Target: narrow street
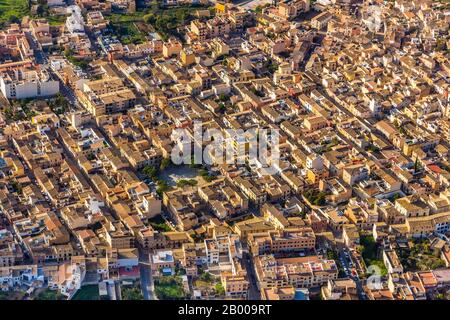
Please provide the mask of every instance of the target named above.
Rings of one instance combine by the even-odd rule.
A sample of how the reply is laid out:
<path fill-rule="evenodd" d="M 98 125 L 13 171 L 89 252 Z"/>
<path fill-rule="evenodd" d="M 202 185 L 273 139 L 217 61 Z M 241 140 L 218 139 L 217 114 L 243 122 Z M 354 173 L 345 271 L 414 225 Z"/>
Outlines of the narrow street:
<path fill-rule="evenodd" d="M 139 263 L 140 273 L 141 287 L 143 295 L 145 300 L 158 300 L 154 292 L 154 286 L 151 267 L 149 261 L 149 254 L 145 252 L 142 248 L 138 248 L 139 250 Z"/>
<path fill-rule="evenodd" d="M 343 248 L 339 250 L 339 259 L 343 266 L 346 271 L 346 276 L 355 281 L 359 298 L 362 300 L 365 300 L 365 295 L 363 290 L 363 286 L 362 282 L 359 277 L 358 274 L 354 275 L 353 275 L 351 271 L 353 267 L 350 263 L 349 252 L 347 248 Z"/>
<path fill-rule="evenodd" d="M 248 276 L 249 283 L 248 300 L 259 300 L 261 299 L 260 292 L 257 286 L 257 281 L 253 266 L 252 257 L 248 250 L 248 249 L 243 247 L 243 264 L 247 272 Z"/>

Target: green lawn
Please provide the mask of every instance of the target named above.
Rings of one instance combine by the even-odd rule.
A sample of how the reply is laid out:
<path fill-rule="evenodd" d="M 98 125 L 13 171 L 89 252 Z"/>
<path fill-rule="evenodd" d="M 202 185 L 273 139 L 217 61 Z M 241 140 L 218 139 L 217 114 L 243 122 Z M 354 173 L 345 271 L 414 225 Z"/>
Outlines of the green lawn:
<path fill-rule="evenodd" d="M 143 17 L 146 13 L 143 11 L 137 11 L 134 13 L 119 14 L 115 13 L 105 15 L 105 18 L 109 19 L 111 23 L 122 23 L 135 22 L 139 22 L 143 21 Z"/>
<path fill-rule="evenodd" d="M 124 44 L 128 44 L 132 43 L 136 44 L 141 43 L 145 41 L 145 35 L 138 30 L 134 23 L 137 22 L 143 22 L 145 13 L 144 11 L 137 11 L 133 13 L 120 14 L 112 13 L 104 17 L 110 21 L 110 25 L 115 35 L 117 35 L 120 41 Z"/>
<path fill-rule="evenodd" d="M 121 41 L 125 43 L 138 43 L 143 41 L 143 36 L 134 25 L 135 22 L 143 22 L 152 25 L 156 31 L 160 34 L 163 39 L 166 39 L 170 36 L 174 35 L 180 37 L 176 29 L 187 24 L 194 19 L 194 12 L 200 9 L 206 9 L 207 7 L 196 5 L 175 7 L 173 8 L 160 8 L 156 3 L 151 5 L 151 7 L 144 10 L 139 10 L 134 13 L 120 14 L 112 14 L 104 16 L 111 21 L 115 33 L 119 35 Z"/>
<path fill-rule="evenodd" d="M 38 294 L 35 299 L 36 300 L 64 300 L 65 298 L 58 290 L 54 290 L 46 289 Z"/>
<path fill-rule="evenodd" d="M 186 295 L 183 289 L 181 279 L 176 276 L 166 276 L 155 279 L 155 292 L 158 298 L 162 300 L 177 300 L 186 299 Z"/>
<path fill-rule="evenodd" d="M 225 290 L 222 284 L 221 283 L 217 283 L 215 286 L 216 293 L 221 296 L 225 295 Z"/>
<path fill-rule="evenodd" d="M 27 0 L 0 0 L 0 24 L 4 23 L 9 22 L 15 17 L 20 19 L 24 16 L 29 14 L 30 10 L 29 9 Z"/>
<path fill-rule="evenodd" d="M 49 23 L 49 25 L 54 26 L 62 25 L 65 24 L 67 17 L 68 16 L 62 15 L 57 16 L 55 15 L 50 15 L 46 17 L 46 18 Z"/>
<path fill-rule="evenodd" d="M 382 260 L 378 258 L 378 246 L 373 237 L 374 236 L 369 236 L 365 235 L 360 237 L 360 244 L 362 248 L 361 250 L 361 254 L 367 267 L 374 265 L 380 268 L 381 274 L 383 276 L 387 274 L 387 270 Z"/>
<path fill-rule="evenodd" d="M 80 288 L 72 298 L 72 300 L 99 300 L 100 298 L 98 285 L 85 285 Z"/>
<path fill-rule="evenodd" d="M 119 22 L 117 23 L 111 23 L 111 26 L 114 32 L 114 34 L 118 35 L 118 36 L 120 40 L 123 44 L 132 44 L 130 43 L 136 44 L 143 43 L 145 40 L 145 35 L 139 31 L 137 27 L 135 26 L 134 22 Z"/>

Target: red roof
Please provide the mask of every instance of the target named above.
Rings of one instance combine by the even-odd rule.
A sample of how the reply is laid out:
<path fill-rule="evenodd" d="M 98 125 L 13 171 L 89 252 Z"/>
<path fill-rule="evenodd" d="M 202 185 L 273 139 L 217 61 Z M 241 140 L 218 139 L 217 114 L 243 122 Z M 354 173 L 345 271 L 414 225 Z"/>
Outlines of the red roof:
<path fill-rule="evenodd" d="M 432 171 L 439 174 L 443 171 L 442 170 L 439 166 L 432 164 L 427 166 L 429 167 L 428 168 Z"/>
<path fill-rule="evenodd" d="M 122 267 L 119 268 L 119 273 L 120 277 L 139 277 L 140 275 L 140 270 L 138 266 L 135 266 L 131 269 L 133 270 L 127 270 L 126 268 Z"/>

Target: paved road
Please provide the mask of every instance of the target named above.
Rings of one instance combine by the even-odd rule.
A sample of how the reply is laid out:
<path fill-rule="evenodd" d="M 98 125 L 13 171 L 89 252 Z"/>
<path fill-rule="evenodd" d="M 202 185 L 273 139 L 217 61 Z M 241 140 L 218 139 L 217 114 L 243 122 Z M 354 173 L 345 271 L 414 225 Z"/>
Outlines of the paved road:
<path fill-rule="evenodd" d="M 30 45 L 33 50 L 34 56 L 36 63 L 41 64 L 43 64 L 42 65 L 47 63 L 47 58 L 45 54 L 37 41 L 32 35 L 30 32 L 25 32 L 25 35 Z"/>
<path fill-rule="evenodd" d="M 243 244 L 243 264 L 245 268 L 247 271 L 248 279 L 250 283 L 248 294 L 248 300 L 259 300 L 261 299 L 260 292 L 257 286 L 257 282 L 252 260 L 250 253 L 249 253 L 247 248 Z"/>
<path fill-rule="evenodd" d="M 152 275 L 151 267 L 149 261 L 149 256 L 143 249 L 139 248 L 139 260 L 140 274 L 141 286 L 143 294 L 145 300 L 158 300 L 154 292 L 154 285 Z"/>
<path fill-rule="evenodd" d="M 89 187 L 98 195 L 100 195 L 96 187 L 92 182 L 89 176 L 82 170 L 80 168 L 77 161 L 70 151 L 63 142 L 62 139 L 55 133 L 51 132 L 47 134 L 49 135 L 49 137 L 53 139 L 56 138 L 56 139 L 61 146 L 63 150 L 63 153 L 67 162 L 71 169 L 74 173 L 79 181 L 80 181 L 84 188 L 88 188 Z"/>
<path fill-rule="evenodd" d="M 68 100 L 70 108 L 75 110 L 82 109 L 77 99 L 74 91 L 71 87 L 67 86 L 51 68 L 48 68 L 49 72 L 53 79 L 59 81 L 59 85 L 60 93 Z"/>
<path fill-rule="evenodd" d="M 348 277 L 355 281 L 357 288 L 358 295 L 361 300 L 365 300 L 365 297 L 361 280 L 357 274 L 355 275 L 352 274 L 351 271 L 354 266 L 353 262 L 352 262 L 350 257 L 351 257 L 350 253 L 347 248 L 343 248 L 339 250 L 339 259 L 345 270 L 347 277 Z"/>

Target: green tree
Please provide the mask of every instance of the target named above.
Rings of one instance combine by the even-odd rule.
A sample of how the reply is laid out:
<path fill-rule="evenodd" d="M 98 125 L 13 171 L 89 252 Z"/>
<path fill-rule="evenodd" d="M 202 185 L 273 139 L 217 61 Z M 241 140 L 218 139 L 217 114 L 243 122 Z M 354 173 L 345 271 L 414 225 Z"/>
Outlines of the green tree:
<path fill-rule="evenodd" d="M 123 288 L 122 289 L 122 300 L 143 300 L 143 296 L 140 289 L 136 287 L 125 287 Z"/>
<path fill-rule="evenodd" d="M 9 23 L 20 23 L 20 19 L 16 16 L 15 15 L 11 15 L 8 20 Z"/>
<path fill-rule="evenodd" d="M 210 283 L 214 280 L 213 279 L 212 275 L 208 272 L 204 272 L 200 274 L 199 279 L 202 281 Z"/>
<path fill-rule="evenodd" d="M 418 161 L 418 157 L 416 155 L 414 166 L 414 172 L 415 174 L 418 170 L 419 165 Z"/>
<path fill-rule="evenodd" d="M 229 97 L 228 96 L 224 94 L 220 94 L 219 96 L 219 100 L 222 102 L 225 102 L 229 100 Z"/>
<path fill-rule="evenodd" d="M 226 295 L 225 294 L 225 290 L 222 284 L 221 283 L 217 283 L 215 286 L 216 293 L 220 296 Z"/>
<path fill-rule="evenodd" d="M 161 171 L 165 170 L 171 163 L 171 159 L 169 158 L 164 158 L 161 163 L 160 168 Z"/>
<path fill-rule="evenodd" d="M 166 181 L 162 180 L 158 180 L 157 185 L 156 191 L 159 196 L 162 197 L 163 193 L 169 190 L 170 188 Z"/>
<path fill-rule="evenodd" d="M 392 202 L 394 202 L 398 199 L 402 197 L 401 196 L 399 193 L 397 193 L 393 195 L 392 198 Z"/>
<path fill-rule="evenodd" d="M 166 276 L 155 279 L 155 292 L 158 298 L 162 300 L 176 300 L 185 299 L 186 295 L 184 291 L 182 286 L 182 282 L 180 278 L 176 276 Z"/>
<path fill-rule="evenodd" d="M 15 180 L 14 179 L 11 183 L 11 185 L 15 192 L 19 193 L 17 194 L 22 194 L 22 186 Z"/>
<path fill-rule="evenodd" d="M 326 194 L 322 192 L 321 191 L 315 199 L 314 199 L 313 203 L 316 205 L 321 206 L 325 204 L 326 202 Z"/>
<path fill-rule="evenodd" d="M 156 168 L 148 165 L 144 167 L 142 171 L 144 174 L 154 181 L 157 181 L 158 172 Z"/>
<path fill-rule="evenodd" d="M 51 99 L 48 103 L 51 110 L 57 114 L 64 114 L 69 108 L 69 103 L 67 99 L 60 93 L 57 93 L 54 98 Z"/>
<path fill-rule="evenodd" d="M 154 24 L 156 20 L 155 15 L 152 13 L 150 13 L 146 15 L 143 18 L 145 23 L 150 24 Z"/>
<path fill-rule="evenodd" d="M 198 182 L 194 179 L 188 179 L 190 180 L 185 179 L 181 179 L 177 181 L 177 187 L 184 188 L 182 187 L 189 186 L 193 186 L 197 185 Z"/>

